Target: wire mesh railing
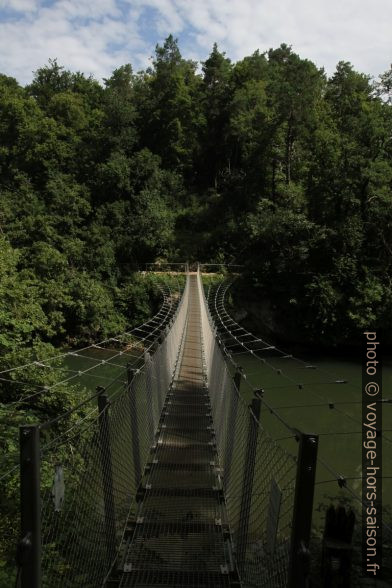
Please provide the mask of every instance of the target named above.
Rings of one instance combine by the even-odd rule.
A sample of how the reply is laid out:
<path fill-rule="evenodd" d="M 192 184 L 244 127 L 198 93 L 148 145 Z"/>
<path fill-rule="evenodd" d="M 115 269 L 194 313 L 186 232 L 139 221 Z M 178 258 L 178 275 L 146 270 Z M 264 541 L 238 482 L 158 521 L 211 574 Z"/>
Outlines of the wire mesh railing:
<path fill-rule="evenodd" d="M 21 573 L 21 588 L 92 587 L 100 586 L 109 575 L 119 552 L 127 520 L 136 511 L 136 498 L 151 447 L 155 441 L 155 434 L 166 395 L 177 368 L 178 356 L 187 318 L 188 292 L 189 285 L 187 281 L 174 315 L 155 339 L 145 346 L 143 358 L 136 364 L 131 361 L 107 387 L 99 386 L 94 394 L 67 414 L 66 427 L 61 426 L 61 415 L 46 423 L 22 426 L 20 432 L 21 464 L 21 540 L 18 550 L 18 562 Z"/>
<path fill-rule="evenodd" d="M 303 434 L 298 430 L 299 451 L 291 454 L 270 437 L 259 423 L 262 394 L 256 390 L 251 405 L 247 406 L 239 392 L 242 376 L 240 370 L 233 376 L 229 368 L 227 358 L 218 342 L 215 325 L 210 315 L 199 272 L 198 278 L 199 290 L 202 303 L 202 323 L 207 375 L 216 435 L 216 442 L 222 470 L 221 480 L 232 538 L 235 559 L 241 581 L 247 586 L 278 588 L 289 586 L 302 586 L 306 573 L 315 469 L 315 460 L 317 452 L 317 436 Z M 301 519 L 294 517 L 300 506 Z"/>
<path fill-rule="evenodd" d="M 18 553 L 23 588 L 90 587 L 99 586 L 112 577 L 116 562 L 120 561 L 128 521 L 138 519 L 137 501 L 147 488 L 143 484 L 158 430 L 167 393 L 177 373 L 188 319 L 189 277 L 175 312 L 156 338 L 146 334 L 148 339 L 137 362 L 128 362 L 109 385 L 98 387 L 94 394 L 66 413 L 40 425 L 27 425 L 20 428 L 22 530 Z M 237 571 L 243 586 L 279 588 L 303 586 L 308 569 L 310 529 L 318 437 L 307 435 L 288 427 L 300 445 L 291 453 L 270 437 L 260 424 L 261 405 L 265 403 L 261 390 L 254 390 L 251 406 L 247 406 L 240 393 L 240 386 L 244 380 L 240 370 L 233 374 L 206 303 L 199 271 L 197 281 L 200 301 L 204 370 L 209 392 L 214 428 L 214 446 L 219 457 L 218 486 L 212 489 L 222 491 L 231 543 L 230 557 L 232 572 Z"/>
<path fill-rule="evenodd" d="M 362 404 L 360 374 L 360 364 L 356 365 L 357 374 L 343 364 L 337 363 L 338 367 L 325 369 L 322 359 L 319 365 L 296 357 L 253 334 L 232 318 L 226 307 L 230 288 L 235 278 L 229 276 L 217 281 L 207 289 L 208 304 L 214 323 L 218 328 L 218 336 L 227 355 L 232 363 L 238 362 L 246 371 L 243 394 L 248 397 L 253 386 L 264 386 L 261 420 L 274 438 L 288 447 L 292 447 L 295 430 L 288 434 L 289 426 L 286 420 L 295 421 L 300 428 L 310 418 L 320 438 L 317 461 L 311 545 L 312 556 L 311 567 L 312 582 L 329 566 L 333 566 L 335 576 L 345 575 L 341 582 L 346 582 L 351 569 L 352 583 L 358 582 L 363 573 L 365 559 L 362 535 L 366 513 L 361 495 L 362 474 L 361 465 L 361 416 Z M 390 504 L 390 478 L 389 474 L 390 428 L 386 427 L 379 433 L 384 443 L 384 472 L 381 481 L 384 499 L 382 511 L 382 518 L 377 537 L 382 567 L 381 578 L 392 577 L 392 518 Z M 336 548 L 336 541 L 332 541 L 333 548 L 327 548 L 327 512 L 332 506 L 340 512 L 344 509 L 356 516 L 351 540 L 342 539 L 340 548 Z M 328 558 L 325 554 L 328 549 L 334 551 L 334 563 L 327 563 Z M 391 399 L 383 399 L 387 417 Z M 341 572 L 337 563 L 340 557 L 346 562 L 341 564 Z M 348 379 L 336 372 L 344 369 Z M 335 528 L 335 538 L 340 537 Z"/>
<path fill-rule="evenodd" d="M 136 367 L 143 365 L 145 351 L 153 348 L 156 339 L 174 315 L 185 283 L 185 275 L 177 274 L 169 279 L 159 276 L 153 281 L 154 298 L 161 293 L 161 305 L 153 316 L 138 326 L 104 340 L 86 345 L 82 348 L 57 351 L 44 343 L 16 354 L 1 357 L 0 375 L 0 496 L 0 530 L 2 537 L 0 548 L 0 556 L 10 583 L 14 582 L 14 548 L 20 534 L 19 513 L 20 476 L 19 471 L 19 427 L 24 424 L 57 420 L 46 434 L 42 442 L 58 444 L 60 439 L 76 433 L 79 421 L 86 418 L 93 411 L 90 398 L 96 395 L 96 386 L 108 386 L 114 380 L 126 380 L 127 364 Z M 18 358 L 24 360 L 17 363 Z"/>

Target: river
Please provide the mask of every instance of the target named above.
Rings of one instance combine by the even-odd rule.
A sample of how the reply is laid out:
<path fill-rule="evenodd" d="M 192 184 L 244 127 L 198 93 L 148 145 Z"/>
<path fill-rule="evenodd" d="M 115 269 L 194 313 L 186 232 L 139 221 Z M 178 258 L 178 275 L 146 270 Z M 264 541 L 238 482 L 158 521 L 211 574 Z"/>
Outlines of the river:
<path fill-rule="evenodd" d="M 264 401 L 289 425 L 307 433 L 317 433 L 319 437 L 318 459 L 316 474 L 314 524 L 320 528 L 323 522 L 324 506 L 333 501 L 350 502 L 360 508 L 359 502 L 352 500 L 349 491 L 339 488 L 335 473 L 345 478 L 348 487 L 361 497 L 361 467 L 362 447 L 361 443 L 362 401 L 361 387 L 362 369 L 360 361 L 323 355 L 313 357 L 309 363 L 302 363 L 294 359 L 268 358 L 265 363 L 249 355 L 238 355 L 233 358 L 244 370 L 247 375 L 246 382 L 241 385 L 241 393 L 248 402 L 253 397 L 252 388 L 264 388 Z M 384 403 L 383 408 L 383 485 L 382 490 L 383 506 L 390 509 L 392 504 L 392 404 Z M 261 412 L 261 423 L 271 436 L 293 453 L 297 453 L 296 444 L 289 429 L 264 405 Z M 383 398 L 392 399 L 392 361 L 384 361 L 383 372 Z M 342 380 L 346 383 L 335 383 Z"/>

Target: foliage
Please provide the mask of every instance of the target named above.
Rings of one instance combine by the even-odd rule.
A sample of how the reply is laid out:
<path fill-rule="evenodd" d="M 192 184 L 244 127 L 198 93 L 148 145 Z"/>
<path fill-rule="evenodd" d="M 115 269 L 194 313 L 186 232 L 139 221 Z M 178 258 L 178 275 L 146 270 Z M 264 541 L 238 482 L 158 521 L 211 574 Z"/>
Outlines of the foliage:
<path fill-rule="evenodd" d="M 381 340 L 391 343 L 392 309 L 392 132 L 391 69 L 375 84 L 345 61 L 339 63 L 332 77 L 284 44 L 263 54 L 258 51 L 234 64 L 215 46 L 201 67 L 182 57 L 176 40 L 171 35 L 157 48 L 150 68 L 135 74 L 130 63 L 119 67 L 102 85 L 92 78 L 65 70 L 55 59 L 36 71 L 32 83 L 22 88 L 15 79 L 0 74 L 0 365 L 2 369 L 53 352 L 54 347 L 78 346 L 117 334 L 144 320 L 157 308 L 159 297 L 154 277 L 142 277 L 136 272 L 155 259 L 245 264 L 241 306 L 246 306 L 251 293 L 274 316 L 271 325 L 281 325 L 278 334 L 320 344 L 357 344 L 362 329 L 376 329 Z M 22 419 L 43 419 L 69 407 L 73 397 L 59 391 L 34 407 L 24 406 L 17 416 Z M 23 391 L 45 384 L 37 369 L 28 374 Z M 12 383 L 0 386 L 2 404 L 15 400 L 16 389 Z M 2 453 L 11 452 L 12 438 L 6 436 Z M 4 493 L 15 497 L 14 481 Z M 4 539 L 8 560 L 10 544 Z"/>

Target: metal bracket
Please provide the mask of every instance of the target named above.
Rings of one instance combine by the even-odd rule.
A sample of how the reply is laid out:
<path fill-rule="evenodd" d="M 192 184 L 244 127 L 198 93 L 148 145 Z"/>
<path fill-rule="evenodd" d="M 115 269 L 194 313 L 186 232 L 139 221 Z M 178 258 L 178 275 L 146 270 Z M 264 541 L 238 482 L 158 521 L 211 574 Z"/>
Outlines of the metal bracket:
<path fill-rule="evenodd" d="M 221 574 L 223 575 L 227 575 L 229 574 L 229 570 L 227 565 L 225 564 L 220 566 L 221 570 Z"/>

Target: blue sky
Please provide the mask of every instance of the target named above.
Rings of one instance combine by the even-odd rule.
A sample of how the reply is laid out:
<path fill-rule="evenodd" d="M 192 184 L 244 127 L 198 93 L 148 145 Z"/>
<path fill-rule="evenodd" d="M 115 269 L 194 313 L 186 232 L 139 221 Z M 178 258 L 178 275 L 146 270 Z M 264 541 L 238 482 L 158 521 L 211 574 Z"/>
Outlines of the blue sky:
<path fill-rule="evenodd" d="M 196 60 L 206 60 L 214 42 L 235 62 L 258 49 L 265 51 L 284 42 L 293 46 L 294 51 L 322 66 L 331 74 L 339 60 L 351 61 L 356 69 L 375 77 L 388 69 L 392 61 L 392 0 L 249 0 L 0 0 L 0 72 L 14 76 L 23 84 L 31 81 L 33 71 L 45 64 L 49 58 L 57 58 L 60 64 L 74 71 L 78 70 L 102 80 L 120 65 L 131 63 L 135 71 L 147 67 L 157 42 L 161 44 L 168 34 L 173 33 L 178 39 L 183 56 Z"/>

